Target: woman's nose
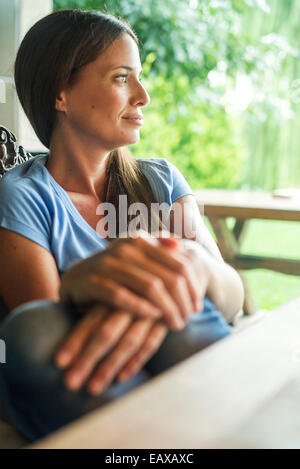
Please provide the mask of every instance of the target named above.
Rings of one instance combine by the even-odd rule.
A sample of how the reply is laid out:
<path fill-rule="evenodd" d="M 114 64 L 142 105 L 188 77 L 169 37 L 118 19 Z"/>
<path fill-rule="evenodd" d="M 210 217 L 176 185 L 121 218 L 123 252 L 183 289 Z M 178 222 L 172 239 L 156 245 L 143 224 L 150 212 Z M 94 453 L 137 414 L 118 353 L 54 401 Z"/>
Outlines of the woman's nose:
<path fill-rule="evenodd" d="M 137 88 L 135 91 L 135 95 L 133 99 L 135 100 L 135 105 L 144 106 L 148 105 L 150 102 L 150 97 L 146 90 L 140 81 L 139 83 L 138 81 Z"/>

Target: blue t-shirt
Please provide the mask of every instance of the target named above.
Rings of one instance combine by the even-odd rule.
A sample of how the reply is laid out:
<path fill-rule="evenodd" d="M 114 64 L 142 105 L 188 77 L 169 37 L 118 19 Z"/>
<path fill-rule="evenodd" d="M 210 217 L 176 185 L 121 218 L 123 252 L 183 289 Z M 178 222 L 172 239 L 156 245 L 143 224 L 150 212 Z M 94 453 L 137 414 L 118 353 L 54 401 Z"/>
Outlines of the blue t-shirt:
<path fill-rule="evenodd" d="M 109 243 L 95 231 L 80 214 L 66 192 L 55 180 L 45 166 L 49 155 L 42 155 L 34 158 L 18 166 L 7 173 L 0 181 L 0 226 L 15 232 L 37 243 L 49 251 L 54 256 L 60 274 L 64 273 L 76 262 L 86 258 L 107 247 Z M 166 202 L 170 207 L 175 200 L 185 195 L 193 193 L 189 185 L 180 172 L 175 166 L 164 159 L 136 159 L 146 177 L 158 202 Z"/>

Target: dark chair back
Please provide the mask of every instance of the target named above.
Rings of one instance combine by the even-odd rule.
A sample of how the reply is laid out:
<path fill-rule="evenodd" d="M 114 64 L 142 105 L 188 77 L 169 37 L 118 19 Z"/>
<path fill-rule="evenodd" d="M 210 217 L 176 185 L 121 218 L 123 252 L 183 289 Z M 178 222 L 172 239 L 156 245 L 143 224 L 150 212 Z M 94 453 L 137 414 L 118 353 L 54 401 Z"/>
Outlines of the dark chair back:
<path fill-rule="evenodd" d="M 2 177 L 5 173 L 21 163 L 28 160 L 33 157 L 29 152 L 25 151 L 23 147 L 17 144 L 15 135 L 11 132 L 4 126 L 0 126 L 0 177 Z"/>

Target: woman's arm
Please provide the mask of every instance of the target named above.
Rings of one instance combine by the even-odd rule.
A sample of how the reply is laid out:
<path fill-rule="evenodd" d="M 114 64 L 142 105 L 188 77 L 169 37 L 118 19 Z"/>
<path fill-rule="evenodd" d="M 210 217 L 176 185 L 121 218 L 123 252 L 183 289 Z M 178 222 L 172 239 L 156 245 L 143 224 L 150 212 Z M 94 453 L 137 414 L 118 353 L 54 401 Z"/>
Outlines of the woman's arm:
<path fill-rule="evenodd" d="M 90 345 L 83 351 L 65 375 L 65 384 L 72 389 L 77 389 L 87 378 L 93 368 L 105 353 L 111 350 L 112 342 L 115 346 L 114 351 L 107 356 L 105 361 L 96 367 L 89 382 L 89 389 L 91 393 L 98 394 L 104 390 L 119 373 L 123 381 L 131 378 L 155 352 L 163 340 L 167 332 L 167 327 L 160 321 L 152 321 L 148 319 L 134 319 L 133 315 L 127 312 L 111 312 L 103 322 L 104 330 L 98 326 L 101 321 L 101 306 L 99 305 L 90 314 L 86 314 L 77 324 L 68 339 L 66 344 L 69 349 L 75 346 L 75 351 L 79 350 L 85 342 Z M 9 310 L 29 301 L 40 299 L 49 299 L 55 301 L 59 299 L 60 278 L 54 258 L 47 250 L 36 243 L 10 230 L 0 228 L 0 257 L 1 261 L 0 278 L 0 292 Z M 76 380 L 76 385 L 74 385 L 74 372 Z"/>
<path fill-rule="evenodd" d="M 178 281 L 178 276 L 173 268 L 169 270 L 154 262 L 147 256 L 146 252 L 157 257 L 161 263 L 166 250 L 150 244 L 143 239 L 127 240 L 119 240 L 108 248 L 72 267 L 63 277 L 63 282 L 61 282 L 55 260 L 52 254 L 38 244 L 10 230 L 0 228 L 0 257 L 1 261 L 0 278 L 0 292 L 9 310 L 29 301 L 40 299 L 71 301 L 78 306 L 98 302 L 113 308 L 121 308 L 139 316 L 157 318 L 163 316 L 170 326 L 176 329 L 184 327 L 184 322 L 181 316 L 185 317 L 194 309 L 190 296 L 193 292 L 196 298 L 196 290 L 189 272 L 180 276 L 182 292 L 176 296 L 172 297 L 171 293 L 174 289 L 174 282 Z"/>
<path fill-rule="evenodd" d="M 207 288 L 207 295 L 220 311 L 222 311 L 227 321 L 231 322 L 236 314 L 239 312 L 243 305 L 244 297 L 244 292 L 241 280 L 237 272 L 230 266 L 223 261 L 221 254 L 211 235 L 205 225 L 198 208 L 195 198 L 191 195 L 187 195 L 176 200 L 172 206 L 171 217 L 171 232 L 185 239 L 196 241 L 197 244 L 190 243 L 186 245 L 187 251 L 190 258 L 198 268 L 198 271 L 207 267 L 209 280 Z"/>
<path fill-rule="evenodd" d="M 0 278 L 0 292 L 9 310 L 29 301 L 40 299 L 49 299 L 55 301 L 59 300 L 59 290 L 60 280 L 59 275 L 55 261 L 52 255 L 44 248 L 25 237 L 4 228 L 0 228 L 0 257 L 1 261 Z"/>

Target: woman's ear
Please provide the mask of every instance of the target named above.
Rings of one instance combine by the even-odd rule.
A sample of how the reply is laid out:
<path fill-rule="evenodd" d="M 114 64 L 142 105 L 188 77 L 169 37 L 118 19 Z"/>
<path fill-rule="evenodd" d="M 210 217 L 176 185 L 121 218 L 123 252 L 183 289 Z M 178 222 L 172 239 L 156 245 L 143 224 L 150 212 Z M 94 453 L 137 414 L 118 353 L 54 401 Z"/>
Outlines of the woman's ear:
<path fill-rule="evenodd" d="M 57 95 L 55 103 L 55 108 L 57 111 L 61 111 L 64 112 L 67 110 L 66 103 L 66 95 L 64 91 L 62 91 Z"/>

